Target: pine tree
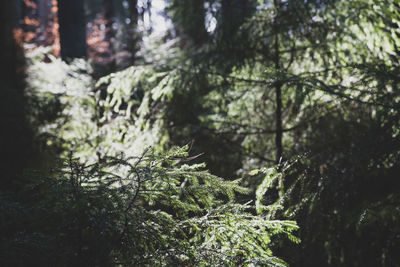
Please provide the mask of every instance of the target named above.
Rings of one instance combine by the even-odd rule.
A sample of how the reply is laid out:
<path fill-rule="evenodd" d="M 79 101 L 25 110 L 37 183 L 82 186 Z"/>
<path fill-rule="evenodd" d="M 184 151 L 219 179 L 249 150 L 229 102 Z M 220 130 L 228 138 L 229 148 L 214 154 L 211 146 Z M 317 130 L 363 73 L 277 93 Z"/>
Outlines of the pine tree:
<path fill-rule="evenodd" d="M 0 252 L 0 264 L 5 265 L 23 265 L 27 263 L 38 265 L 73 265 L 78 266 L 89 265 L 126 266 L 149 265 L 157 266 L 166 265 L 182 266 L 187 265 L 213 265 L 254 264 L 285 266 L 285 262 L 274 256 L 270 248 L 271 241 L 280 235 L 288 237 L 295 242 L 299 241 L 292 233 L 298 228 L 294 222 L 274 220 L 254 215 L 250 205 L 234 203 L 235 193 L 245 194 L 248 190 L 238 185 L 238 181 L 227 182 L 202 170 L 203 166 L 198 164 L 190 165 L 178 163 L 180 158 L 188 156 L 184 149 L 175 148 L 162 157 L 149 150 L 145 151 L 141 156 L 128 159 L 122 156 L 86 166 L 71 157 L 45 177 L 36 172 L 25 175 L 24 198 L 14 195 L 0 194 L 2 201 L 0 208 L 2 243 L 5 249 Z"/>

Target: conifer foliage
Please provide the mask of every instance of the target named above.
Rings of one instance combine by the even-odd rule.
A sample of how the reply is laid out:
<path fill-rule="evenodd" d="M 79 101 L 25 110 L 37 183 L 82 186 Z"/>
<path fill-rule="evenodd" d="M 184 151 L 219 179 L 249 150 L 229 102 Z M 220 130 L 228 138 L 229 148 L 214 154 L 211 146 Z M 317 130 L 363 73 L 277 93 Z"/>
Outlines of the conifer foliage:
<path fill-rule="evenodd" d="M 173 148 L 164 156 L 157 155 L 149 148 L 139 157 L 126 158 L 122 155 L 99 163 L 85 166 L 71 157 L 46 174 L 31 172 L 24 174 L 22 190 L 19 194 L 1 194 L 1 231 L 2 235 L 0 261 L 3 266 L 22 266 L 28 262 L 36 265 L 49 266 L 122 266 L 201 265 L 262 264 L 285 266 L 285 262 L 274 256 L 270 248 L 271 241 L 278 235 L 284 235 L 298 243 L 298 239 L 291 234 L 298 226 L 292 221 L 270 220 L 266 217 L 255 215 L 253 208 L 248 203 L 240 204 L 234 201 L 236 194 L 248 194 L 248 189 L 241 187 L 238 180 L 228 182 L 205 171 L 203 164 L 194 164 L 190 165 L 179 163 L 182 158 L 187 157 L 186 148 Z"/>
<path fill-rule="evenodd" d="M 7 135 L 1 141 L 9 158 L 2 171 L 8 188 L 0 191 L 0 265 L 8 266 L 33 264 L 56 266 L 281 266 L 287 264 L 297 266 L 397 266 L 400 262 L 399 194 L 400 152 L 400 6 L 396 0 L 169 0 L 107 1 L 103 0 L 75 1 L 60 0 L 60 40 L 75 43 L 70 34 L 79 33 L 80 47 L 59 59 L 47 48 L 36 48 L 25 52 L 27 84 L 24 92 L 13 73 L 17 69 L 16 54 L 1 50 L 1 57 L 13 67 L 1 72 L 4 88 L 1 92 Z M 168 24 L 164 37 L 153 33 L 154 4 L 166 6 L 159 16 Z M 80 6 L 79 28 L 63 28 L 63 19 L 71 20 L 71 3 Z M 85 16 L 89 19 L 88 60 L 82 58 L 86 52 L 83 27 Z M 2 28 L 5 37 L 11 35 L 11 15 Z M 0 43 L 10 51 L 14 43 L 7 40 Z M 27 154 L 21 133 L 27 132 L 27 138 Z M 42 171 L 27 171 L 28 164 Z M 64 42 L 63 47 L 75 47 Z M 27 125 L 35 131 L 25 131 Z"/>

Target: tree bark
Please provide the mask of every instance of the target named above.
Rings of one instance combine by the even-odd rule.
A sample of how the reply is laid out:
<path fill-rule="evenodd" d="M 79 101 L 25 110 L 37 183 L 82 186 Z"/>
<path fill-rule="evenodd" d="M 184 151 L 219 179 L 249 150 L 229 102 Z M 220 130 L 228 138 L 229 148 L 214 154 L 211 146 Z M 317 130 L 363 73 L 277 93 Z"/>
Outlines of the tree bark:
<path fill-rule="evenodd" d="M 111 72 L 115 70 L 115 48 L 114 46 L 115 32 L 113 28 L 115 14 L 114 9 L 113 1 L 111 0 L 103 0 L 104 19 L 105 21 L 105 40 L 108 44 L 108 54 L 109 60 L 107 60 L 109 69 Z"/>
<path fill-rule="evenodd" d="M 61 52 L 61 56 L 63 60 L 75 58 L 82 58 L 86 57 L 87 53 L 86 36 L 86 27 L 84 7 L 84 1 L 80 0 L 58 0 L 58 11 L 60 40 Z"/>
<path fill-rule="evenodd" d="M 283 134 L 282 127 L 282 83 L 278 80 L 275 84 L 275 96 L 276 106 L 275 115 L 276 133 L 275 137 L 276 155 L 276 163 L 279 164 L 282 159 L 283 150 L 282 139 Z M 278 24 L 277 20 L 278 16 L 279 0 L 274 0 L 274 6 L 276 10 L 276 14 L 274 19 L 274 23 L 273 27 L 274 31 L 274 66 L 277 73 L 280 71 L 280 60 L 279 41 L 278 28 L 277 30 Z"/>
<path fill-rule="evenodd" d="M 129 2 L 130 18 L 130 23 L 129 23 L 127 32 L 128 36 L 127 41 L 128 51 L 131 55 L 128 60 L 130 64 L 134 64 L 136 58 L 136 54 L 139 49 L 140 34 L 138 32 L 138 28 L 137 30 L 138 25 L 139 15 L 137 4 L 138 0 L 130 0 Z"/>
<path fill-rule="evenodd" d="M 255 6 L 252 0 L 222 0 L 221 5 L 221 15 L 219 23 L 221 28 L 221 38 L 231 40 L 236 33 L 238 29 L 243 23 L 255 10 Z"/>
<path fill-rule="evenodd" d="M 13 27 L 15 22 L 12 14 L 16 14 L 13 1 L 0 1 L 0 123 L 1 127 L 0 136 L 0 146 L 2 158 L 0 162 L 0 188 L 5 189 L 13 189 L 17 185 L 13 182 L 17 175 L 26 166 L 31 145 L 31 138 L 32 134 L 25 118 L 26 104 L 24 96 L 23 57 L 22 48 L 18 47 L 13 37 Z"/>
<path fill-rule="evenodd" d="M 208 34 L 205 27 L 205 19 L 206 11 L 204 7 L 204 0 L 188 0 L 184 1 L 178 0 L 174 0 L 172 6 L 174 10 L 174 14 L 172 18 L 176 26 L 175 29 L 178 35 L 182 36 L 182 45 L 184 46 L 188 43 L 197 47 L 202 46 L 207 40 Z"/>
<path fill-rule="evenodd" d="M 137 0 L 131 0 L 129 1 L 130 19 L 130 23 L 131 25 L 136 27 L 138 21 L 139 15 L 137 7 Z"/>

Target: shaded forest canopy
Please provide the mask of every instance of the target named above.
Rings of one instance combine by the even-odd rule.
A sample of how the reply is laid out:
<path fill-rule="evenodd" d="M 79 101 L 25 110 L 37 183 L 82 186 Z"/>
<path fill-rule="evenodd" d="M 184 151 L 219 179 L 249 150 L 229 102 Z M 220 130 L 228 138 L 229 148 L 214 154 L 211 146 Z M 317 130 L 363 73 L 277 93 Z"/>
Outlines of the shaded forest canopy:
<path fill-rule="evenodd" d="M 0 2 L 0 102 L 2 133 L 0 143 L 3 156 L 0 165 L 0 266 L 391 266 L 400 266 L 400 162 L 400 4 L 394 0 L 15 0 Z"/>

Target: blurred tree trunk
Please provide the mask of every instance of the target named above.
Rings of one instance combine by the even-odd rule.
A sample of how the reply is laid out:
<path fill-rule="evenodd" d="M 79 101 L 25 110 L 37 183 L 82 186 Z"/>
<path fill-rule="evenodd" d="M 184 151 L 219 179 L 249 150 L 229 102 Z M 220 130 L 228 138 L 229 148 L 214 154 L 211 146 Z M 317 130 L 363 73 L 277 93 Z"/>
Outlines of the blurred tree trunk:
<path fill-rule="evenodd" d="M 132 26 L 136 26 L 138 21 L 139 15 L 137 7 L 137 0 L 129 0 L 129 4 L 130 18 L 130 23 Z"/>
<path fill-rule="evenodd" d="M 39 40 L 38 45 L 48 46 L 53 44 L 50 41 L 51 39 L 49 35 L 51 34 L 50 27 L 49 27 L 51 16 L 51 4 L 49 0 L 38 0 L 38 18 L 40 23 L 39 26 L 39 37 L 38 35 Z"/>
<path fill-rule="evenodd" d="M 283 109 L 282 98 L 282 84 L 279 80 L 275 84 L 275 102 L 276 106 L 275 113 L 275 122 L 276 132 L 275 136 L 276 156 L 276 163 L 278 164 L 281 162 L 283 153 L 283 146 L 282 141 L 283 135 L 282 107 Z M 279 21 L 278 20 L 278 16 L 276 16 L 273 23 L 274 41 L 274 65 L 275 71 L 279 72 L 281 69 L 281 57 L 279 49 L 280 45 L 278 30 Z M 277 11 L 279 9 L 280 1 L 278 0 L 274 0 L 274 7 Z"/>
<path fill-rule="evenodd" d="M 15 186 L 13 182 L 15 177 L 26 165 L 31 145 L 31 133 L 25 119 L 26 104 L 24 100 L 23 68 L 23 53 L 21 47 L 19 50 L 13 37 L 13 27 L 16 23 L 12 14 L 16 15 L 14 3 L 11 1 L 0 1 L 0 98 L 0 123 L 1 127 L 0 146 L 2 157 L 0 164 L 0 188 L 5 189 L 9 189 Z M 21 62 L 18 61 L 21 57 Z"/>
<path fill-rule="evenodd" d="M 220 29 L 222 39 L 232 40 L 232 37 L 234 37 L 237 30 L 243 23 L 255 10 L 256 5 L 254 0 L 222 0 L 221 3 L 220 16 L 218 22 Z"/>
<path fill-rule="evenodd" d="M 218 52 L 217 53 L 221 64 L 220 68 L 222 72 L 229 73 L 234 65 L 238 64 L 242 64 L 247 57 L 251 57 L 253 49 L 247 45 L 250 45 L 242 40 L 248 40 L 249 37 L 247 32 L 239 29 L 244 23 L 255 11 L 257 5 L 254 0 L 221 0 L 221 6 L 217 13 L 217 23 L 214 35 L 215 34 Z"/>
<path fill-rule="evenodd" d="M 204 5 L 204 0 L 190 0 L 184 1 L 174 0 L 171 6 L 173 23 L 175 24 L 175 30 L 178 36 L 180 36 L 182 40 L 182 45 L 185 46 L 188 44 L 199 47 L 206 43 L 208 36 L 207 31 L 205 27 L 205 23 L 206 11 Z"/>
<path fill-rule="evenodd" d="M 130 65 L 135 63 L 136 53 L 139 49 L 139 45 L 140 35 L 137 28 L 138 26 L 139 14 L 137 4 L 138 0 L 130 0 L 129 3 L 129 9 L 130 21 L 128 30 L 128 34 L 127 47 L 129 51 L 128 51 L 130 54 L 129 61 Z"/>
<path fill-rule="evenodd" d="M 84 7 L 84 1 L 80 0 L 58 0 L 58 16 L 60 39 L 61 52 L 61 56 L 63 60 L 71 58 L 81 58 L 86 57 L 87 53 L 86 36 L 86 27 Z"/>
<path fill-rule="evenodd" d="M 192 6 L 188 15 L 188 20 L 193 20 L 193 27 L 189 29 L 188 33 L 191 37 L 196 46 L 200 46 L 204 44 L 207 40 L 207 32 L 205 26 L 205 19 L 206 11 L 204 7 L 204 0 L 193 0 L 189 2 L 191 2 L 191 6 Z"/>
<path fill-rule="evenodd" d="M 115 49 L 114 45 L 115 39 L 115 32 L 113 28 L 114 20 L 115 20 L 114 1 L 112 0 L 103 0 L 103 5 L 105 25 L 105 33 L 104 38 L 108 45 L 107 58 L 108 56 L 107 63 L 109 71 L 109 72 L 113 72 L 115 69 Z"/>
<path fill-rule="evenodd" d="M 22 2 L 20 1 L 14 1 L 14 15 L 13 20 L 14 24 L 14 28 L 19 28 L 22 20 L 22 15 L 21 17 L 22 11 Z"/>
<path fill-rule="evenodd" d="M 36 44 L 38 40 L 40 22 L 39 24 L 39 17 L 38 6 L 37 1 L 33 0 L 24 0 L 21 5 L 21 28 L 23 32 L 22 40 L 26 43 L 31 44 Z"/>
<path fill-rule="evenodd" d="M 0 73 L 2 89 L 16 88 L 17 82 L 16 76 L 17 70 L 17 54 L 15 41 L 13 37 L 13 5 L 12 1 L 1 1 L 0 6 L 0 43 L 0 59 L 1 69 Z M 3 116 L 3 114 L 0 115 Z"/>
<path fill-rule="evenodd" d="M 38 16 L 40 20 L 40 25 L 41 31 L 44 31 L 46 26 L 48 22 L 49 14 L 49 0 L 39 0 L 38 3 Z"/>
<path fill-rule="evenodd" d="M 57 0 L 26 0 L 22 1 L 14 1 L 14 28 L 18 30 L 14 33 L 17 43 L 22 43 L 29 44 L 31 49 L 38 46 L 53 46 L 53 53 L 55 56 L 59 56 L 59 39 L 57 15 Z"/>

